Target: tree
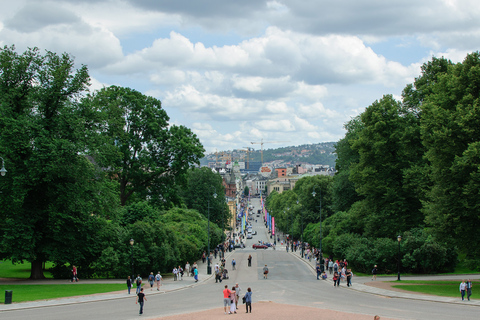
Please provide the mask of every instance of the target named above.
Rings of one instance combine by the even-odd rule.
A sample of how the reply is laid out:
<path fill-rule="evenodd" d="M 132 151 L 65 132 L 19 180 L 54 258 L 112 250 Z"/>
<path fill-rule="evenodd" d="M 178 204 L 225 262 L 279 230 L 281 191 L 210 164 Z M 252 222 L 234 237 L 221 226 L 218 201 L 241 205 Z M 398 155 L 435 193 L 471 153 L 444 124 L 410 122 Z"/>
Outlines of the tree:
<path fill-rule="evenodd" d="M 90 105 L 104 113 L 106 124 L 104 134 L 108 140 L 109 154 L 97 160 L 105 167 L 113 178 L 118 179 L 120 186 L 120 203 L 123 207 L 133 195 L 138 199 L 149 199 L 160 206 L 170 207 L 175 196 L 175 190 L 174 186 L 192 164 L 199 164 L 199 160 L 203 155 L 204 149 L 196 135 L 189 129 L 183 126 L 170 125 L 168 115 L 161 107 L 161 102 L 153 97 L 146 96 L 133 89 L 111 86 L 87 97 L 82 103 Z"/>
<path fill-rule="evenodd" d="M 422 117 L 421 125 L 422 139 L 426 149 L 425 156 L 430 165 L 430 178 L 433 184 L 427 191 L 427 200 L 425 206 L 426 220 L 432 231 L 437 237 L 449 241 L 452 246 L 456 245 L 471 258 L 478 258 L 480 251 L 480 236 L 476 230 L 480 225 L 480 198 L 478 197 L 480 164 L 479 150 L 480 122 L 480 54 L 476 52 L 468 55 L 463 62 L 455 65 L 449 65 L 448 71 L 438 76 L 436 82 L 429 85 L 430 93 L 425 99 L 421 107 Z"/>
<path fill-rule="evenodd" d="M 192 168 L 187 172 L 186 177 L 187 182 L 185 187 L 179 186 L 179 193 L 187 207 L 187 208 L 196 210 L 206 218 L 208 217 L 208 210 L 210 207 L 210 220 L 220 226 L 228 226 L 229 212 L 228 206 L 225 200 L 225 189 L 222 183 L 222 177 L 217 173 L 206 167 L 201 168 Z M 214 198 L 214 193 L 216 193 L 218 197 Z"/>
<path fill-rule="evenodd" d="M 366 219 L 365 230 L 365 235 L 377 237 L 393 237 L 398 232 L 422 225 L 424 217 L 421 211 L 421 201 L 415 190 L 408 187 L 405 180 L 405 172 L 422 160 L 423 150 L 420 139 L 419 121 L 416 115 L 405 108 L 391 96 L 387 95 L 367 108 L 361 116 L 363 128 L 352 144 L 352 148 L 357 151 L 360 157 L 358 163 L 354 163 L 351 167 L 350 179 L 354 182 L 357 192 L 364 197 L 368 205 L 370 213 L 362 218 Z"/>
<path fill-rule="evenodd" d="M 0 52 L 0 151 L 8 164 L 9 174 L 1 181 L 4 190 L 0 201 L 2 222 L 0 258 L 8 258 L 15 262 L 31 261 L 31 279 L 43 278 L 42 263 L 47 260 L 62 263 L 89 264 L 95 257 L 95 234 L 102 216 L 107 214 L 109 199 L 112 184 L 104 181 L 103 175 L 85 155 L 87 151 L 97 148 L 91 144 L 96 133 L 89 125 L 92 121 L 84 115 L 93 113 L 78 104 L 78 97 L 88 88 L 89 78 L 85 65 L 74 71 L 74 60 L 67 54 L 58 55 L 48 51 L 43 57 L 36 48 L 27 50 L 24 54 L 18 54 L 13 47 L 4 47 Z"/>

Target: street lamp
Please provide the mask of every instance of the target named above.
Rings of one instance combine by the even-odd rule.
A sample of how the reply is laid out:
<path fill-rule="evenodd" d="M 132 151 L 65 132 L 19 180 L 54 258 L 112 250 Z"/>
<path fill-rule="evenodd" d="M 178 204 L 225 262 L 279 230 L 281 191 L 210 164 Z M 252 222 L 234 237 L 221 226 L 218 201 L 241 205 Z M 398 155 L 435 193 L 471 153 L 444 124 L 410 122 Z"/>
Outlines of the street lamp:
<path fill-rule="evenodd" d="M 303 233 L 303 212 L 301 209 L 301 221 L 302 219 L 301 224 L 302 227 L 301 232 L 301 240 L 302 248 L 301 255 L 303 259 L 304 257 L 304 250 Z M 299 205 L 299 199 L 297 196 L 297 205 Z"/>
<path fill-rule="evenodd" d="M 2 169 L 1 167 L 0 172 L 1 176 L 5 176 L 7 172 L 7 171 L 4 166 L 4 160 L 1 156 L 0 158 L 2 161 Z"/>
<path fill-rule="evenodd" d="M 322 200 L 321 193 L 321 188 L 319 188 L 319 192 L 320 192 L 319 196 L 320 200 L 319 205 L 320 215 L 320 219 L 319 244 L 319 264 L 321 264 L 322 258 L 322 220 L 321 201 Z M 312 195 L 314 197 L 316 196 L 315 187 L 314 185 Z"/>
<path fill-rule="evenodd" d="M 209 202 L 210 204 L 210 199 L 208 199 L 208 222 L 207 247 L 207 274 L 211 274 L 212 272 L 210 262 L 210 226 L 209 228 L 210 222 L 210 209 Z M 210 186 L 215 190 L 213 196 L 216 199 L 217 196 L 215 187 L 214 186 Z"/>
<path fill-rule="evenodd" d="M 133 256 L 133 251 L 134 239 L 132 239 L 134 238 L 130 239 L 131 251 L 131 259 L 132 275 L 132 282 L 134 278 L 135 279 L 134 265 Z"/>
<path fill-rule="evenodd" d="M 398 259 L 397 263 L 398 271 L 398 281 L 402 280 L 401 279 L 400 274 L 400 245 L 402 238 L 399 234 L 397 238 L 398 244 Z"/>

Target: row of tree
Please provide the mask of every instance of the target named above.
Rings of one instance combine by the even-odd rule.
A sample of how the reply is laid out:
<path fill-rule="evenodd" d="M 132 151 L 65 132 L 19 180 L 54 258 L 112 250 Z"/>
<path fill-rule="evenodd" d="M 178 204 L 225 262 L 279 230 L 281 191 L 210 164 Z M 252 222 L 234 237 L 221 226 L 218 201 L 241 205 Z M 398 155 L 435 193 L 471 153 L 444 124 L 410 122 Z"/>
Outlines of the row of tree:
<path fill-rule="evenodd" d="M 212 211 L 211 239 L 219 243 L 219 225 L 226 223 L 227 209 L 220 177 L 207 170 L 189 170 L 203 155 L 205 149 L 189 128 L 170 124 L 168 114 L 162 109 L 160 101 L 132 89 L 112 86 L 93 92 L 88 91 L 90 79 L 86 65 L 75 69 L 74 61 L 68 54 L 42 53 L 37 48 L 29 49 L 20 55 L 13 46 L 0 49 L 0 156 L 4 158 L 8 174 L 0 179 L 0 259 L 11 259 L 14 263 L 27 261 L 32 263 L 31 278 L 43 278 L 42 264 L 46 261 L 54 261 L 56 274 L 61 275 L 68 264 L 78 264 L 85 274 L 111 271 L 113 275 L 121 275 L 130 264 L 129 240 L 134 237 L 136 264 L 139 268 L 168 269 L 188 259 L 192 260 L 207 247 L 207 214 Z M 207 185 L 212 185 L 220 196 L 215 200 L 208 191 Z"/>
<path fill-rule="evenodd" d="M 434 58 L 422 66 L 422 74 L 404 89 L 401 101 L 397 101 L 390 94 L 368 106 L 364 112 L 347 123 L 345 137 L 337 143 L 337 174 L 331 179 L 324 177 L 316 179 L 325 183 L 322 188 L 323 240 L 324 252 L 351 260 L 361 270 L 370 270 L 373 264 L 378 264 L 384 270 L 392 270 L 397 261 L 395 248 L 397 235 L 403 236 L 401 247 L 402 266 L 414 272 L 434 272 L 451 270 L 456 265 L 458 255 L 477 268 L 480 257 L 480 234 L 476 231 L 480 224 L 480 54 L 476 52 L 468 55 L 462 63 L 455 64 L 445 58 Z M 315 245 L 319 241 L 309 230 L 315 230 L 319 234 L 319 211 L 312 206 L 311 187 L 305 189 L 303 179 L 297 183 L 294 190 L 270 196 L 267 203 L 274 213 L 281 228 L 289 229 L 289 220 L 293 219 L 292 232 L 298 239 L 300 222 L 307 224 L 302 237 Z"/>

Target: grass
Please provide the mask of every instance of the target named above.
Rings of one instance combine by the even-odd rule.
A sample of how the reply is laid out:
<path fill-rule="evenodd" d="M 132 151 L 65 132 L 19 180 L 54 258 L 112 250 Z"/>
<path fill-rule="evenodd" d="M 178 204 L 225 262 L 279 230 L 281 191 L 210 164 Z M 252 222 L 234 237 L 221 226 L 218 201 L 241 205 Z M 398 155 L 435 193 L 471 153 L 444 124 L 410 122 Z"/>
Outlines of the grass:
<path fill-rule="evenodd" d="M 30 277 L 31 265 L 30 263 L 17 264 L 13 264 L 10 260 L 4 260 L 0 262 L 0 278 L 8 278 L 27 279 Z M 46 278 L 53 278 L 50 272 L 44 270 L 44 274 Z M 46 265 L 46 269 L 53 267 L 53 263 L 47 262 Z"/>
<path fill-rule="evenodd" d="M 460 297 L 459 285 L 461 281 L 423 281 L 410 280 L 406 281 L 402 281 L 402 283 L 412 283 L 405 285 L 394 285 L 391 287 L 395 288 L 414 292 L 447 297 Z M 480 281 L 472 281 L 473 287 L 480 285 Z M 390 282 L 396 282 L 395 280 Z"/>
<path fill-rule="evenodd" d="M 115 291 L 126 290 L 126 284 L 82 284 L 76 283 L 74 284 L 37 285 L 0 285 L 0 292 L 3 293 L 7 290 L 12 290 L 12 302 L 21 302 L 30 301 L 51 299 L 76 296 L 110 292 Z M 0 303 L 4 303 L 4 294 L 0 294 Z"/>

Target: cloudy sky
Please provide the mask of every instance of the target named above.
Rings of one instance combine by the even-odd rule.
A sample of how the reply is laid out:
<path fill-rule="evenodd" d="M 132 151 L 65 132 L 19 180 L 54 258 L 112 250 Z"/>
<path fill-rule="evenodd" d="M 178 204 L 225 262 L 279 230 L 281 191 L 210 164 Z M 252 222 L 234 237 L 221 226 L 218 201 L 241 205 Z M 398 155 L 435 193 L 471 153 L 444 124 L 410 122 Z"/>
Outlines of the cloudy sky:
<path fill-rule="evenodd" d="M 265 148 L 340 140 L 344 134 L 344 123 L 361 112 L 374 101 L 389 93 L 400 98 L 402 89 L 420 74 L 420 66 L 433 56 L 446 57 L 455 62 L 461 62 L 466 54 L 480 49 L 480 3 L 476 0 L 278 0 L 274 1 L 256 0 L 51 0 L 0 0 L 0 46 L 14 44 L 21 53 L 28 47 L 37 47 L 59 53 L 68 52 L 74 56 L 76 63 L 88 65 L 94 90 L 112 84 L 132 88 L 160 99 L 172 122 L 190 127 L 199 137 L 208 152 L 246 147 L 260 147 L 249 142 L 265 141 Z"/>

